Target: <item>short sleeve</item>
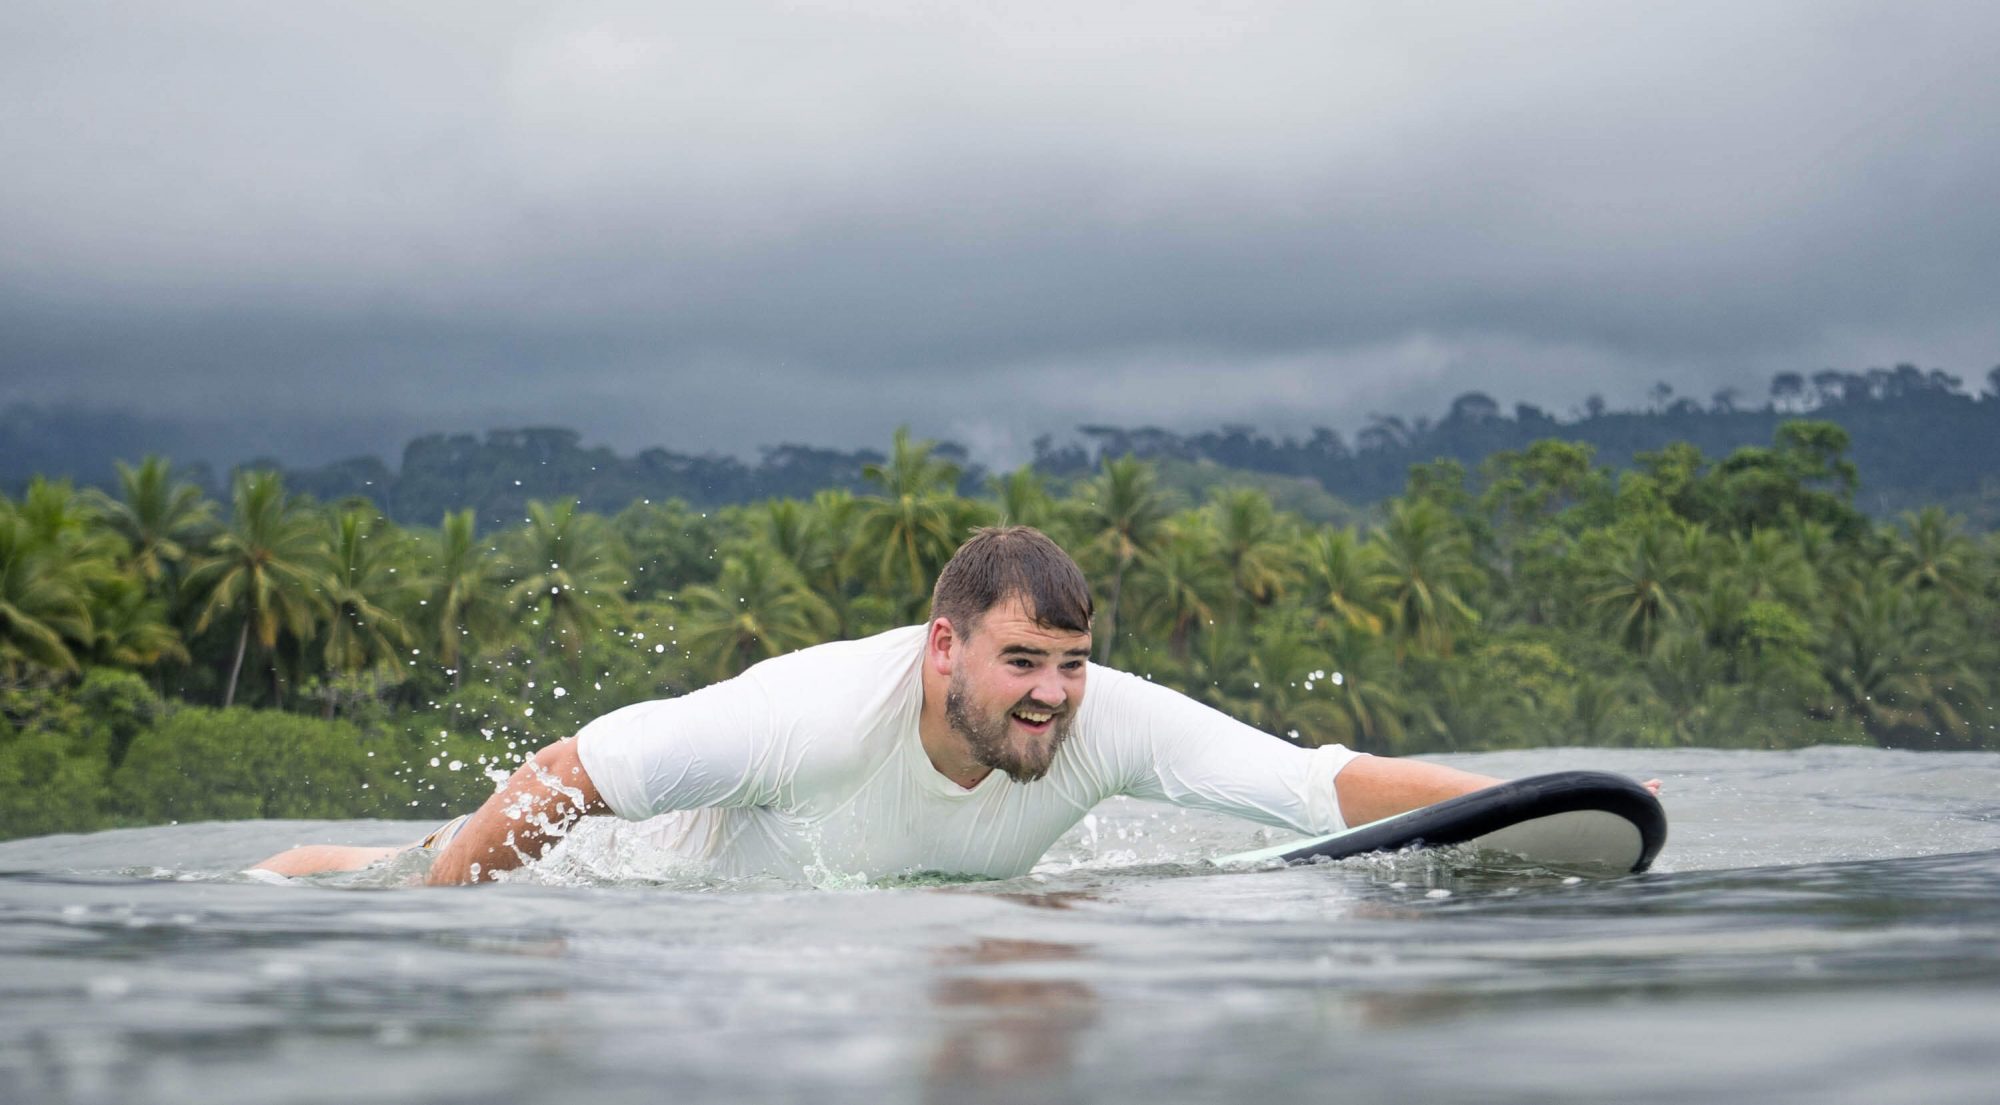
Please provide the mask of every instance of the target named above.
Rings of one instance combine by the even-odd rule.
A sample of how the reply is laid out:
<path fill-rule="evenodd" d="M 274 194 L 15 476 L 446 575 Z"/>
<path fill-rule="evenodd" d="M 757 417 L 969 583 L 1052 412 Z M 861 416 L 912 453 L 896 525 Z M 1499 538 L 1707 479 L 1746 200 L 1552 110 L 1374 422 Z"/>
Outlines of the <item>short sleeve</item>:
<path fill-rule="evenodd" d="M 1252 727 L 1177 692 L 1128 673 L 1093 667 L 1086 703 L 1087 720 L 1116 756 L 1124 794 L 1221 812 L 1265 824 L 1317 835 L 1346 829 L 1335 788 L 1336 775 L 1359 754 L 1338 744 L 1303 749 Z"/>
<path fill-rule="evenodd" d="M 766 800 L 760 769 L 766 761 L 773 728 L 768 692 L 754 673 L 748 673 L 676 698 L 642 702 L 605 714 L 578 732 L 578 754 L 586 773 L 612 811 L 625 819 L 642 820 L 671 810 L 754 805 Z"/>

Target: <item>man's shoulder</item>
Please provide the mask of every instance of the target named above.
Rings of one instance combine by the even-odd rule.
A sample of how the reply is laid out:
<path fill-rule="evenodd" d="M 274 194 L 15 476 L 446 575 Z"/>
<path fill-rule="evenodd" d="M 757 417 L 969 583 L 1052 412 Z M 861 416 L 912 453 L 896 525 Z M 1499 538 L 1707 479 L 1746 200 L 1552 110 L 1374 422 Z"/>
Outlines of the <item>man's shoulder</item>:
<path fill-rule="evenodd" d="M 1152 735 L 1161 723 L 1185 723 L 1209 718 L 1214 712 L 1212 708 L 1183 692 L 1154 680 L 1148 675 L 1094 664 L 1090 665 L 1083 704 L 1078 717 L 1078 733 L 1096 738 L 1113 737 L 1131 738 Z"/>
<path fill-rule="evenodd" d="M 1163 685 L 1154 683 L 1150 677 L 1102 665 L 1093 662 L 1088 665 L 1085 698 L 1087 706 L 1091 696 L 1104 689 L 1113 692 L 1109 697 L 1132 693 L 1147 694 L 1149 689 L 1173 694 L 1178 693 Z"/>
<path fill-rule="evenodd" d="M 856 640 L 830 642 L 759 662 L 737 678 L 767 703 L 774 718 L 787 727 L 852 729 L 902 714 L 912 694 L 919 694 L 924 626 L 904 627 Z"/>
<path fill-rule="evenodd" d="M 856 671 L 879 670 L 886 674 L 901 674 L 905 668 L 914 671 L 919 660 L 924 626 L 901 627 L 860 639 L 827 642 L 761 661 L 743 674 L 763 680 L 786 680 L 818 677 L 823 674 L 848 675 Z"/>

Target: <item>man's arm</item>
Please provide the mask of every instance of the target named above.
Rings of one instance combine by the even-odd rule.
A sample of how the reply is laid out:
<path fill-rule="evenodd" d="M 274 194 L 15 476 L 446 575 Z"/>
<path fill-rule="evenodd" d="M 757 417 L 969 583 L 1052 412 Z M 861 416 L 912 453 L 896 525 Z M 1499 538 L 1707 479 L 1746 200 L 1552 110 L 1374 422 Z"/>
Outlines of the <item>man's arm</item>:
<path fill-rule="evenodd" d="M 492 879 L 498 872 L 513 869 L 540 856 L 582 816 L 611 812 L 582 766 L 574 737 L 544 747 L 515 773 L 506 784 L 480 807 L 439 855 L 426 879 L 430 885 L 462 884 Z"/>
<path fill-rule="evenodd" d="M 1129 756 L 1126 767 L 1106 773 L 1122 781 L 1119 793 L 1223 812 L 1265 824 L 1282 825 L 1312 835 L 1356 827 L 1495 785 L 1500 779 L 1425 762 L 1340 752 L 1337 759 L 1312 760 L 1336 753 L 1331 748 L 1302 749 L 1242 723 L 1169 688 L 1111 669 L 1093 669 L 1094 686 L 1083 709 L 1104 727 L 1113 755 Z M 1658 779 L 1642 784 L 1657 795 Z"/>
<path fill-rule="evenodd" d="M 1335 788 L 1345 822 L 1353 827 L 1430 805 L 1502 782 L 1496 778 L 1420 761 L 1363 755 L 1347 763 L 1336 777 Z M 1662 783 L 1655 777 L 1640 784 L 1657 797 Z"/>
<path fill-rule="evenodd" d="M 1500 779 L 1421 761 L 1364 755 L 1347 763 L 1335 778 L 1335 788 L 1343 818 L 1349 826 L 1358 826 L 1498 784 Z"/>

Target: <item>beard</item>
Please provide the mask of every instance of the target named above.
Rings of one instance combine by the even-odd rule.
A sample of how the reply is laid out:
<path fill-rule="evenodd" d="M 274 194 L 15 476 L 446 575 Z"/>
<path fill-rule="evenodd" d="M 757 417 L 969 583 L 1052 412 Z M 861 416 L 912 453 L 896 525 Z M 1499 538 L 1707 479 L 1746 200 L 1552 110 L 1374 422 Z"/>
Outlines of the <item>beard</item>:
<path fill-rule="evenodd" d="M 953 672 L 945 700 L 945 716 L 953 731 L 965 740 L 976 762 L 986 767 L 1003 771 L 1015 783 L 1034 782 L 1046 776 L 1060 747 L 1069 738 L 1075 717 L 1069 706 L 1052 711 L 1026 696 L 1012 705 L 985 718 L 975 717 L 970 703 L 967 682 L 961 672 Z M 1032 738 L 1017 739 L 1012 731 L 1011 714 L 1020 708 L 1053 713 L 1050 729 L 1039 743 L 1031 743 Z"/>

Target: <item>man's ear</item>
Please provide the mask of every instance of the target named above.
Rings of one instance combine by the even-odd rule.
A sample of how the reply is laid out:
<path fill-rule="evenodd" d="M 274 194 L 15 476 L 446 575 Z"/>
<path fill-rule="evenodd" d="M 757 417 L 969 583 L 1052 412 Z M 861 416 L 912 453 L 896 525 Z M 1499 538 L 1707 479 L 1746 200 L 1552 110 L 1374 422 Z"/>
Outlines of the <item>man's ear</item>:
<path fill-rule="evenodd" d="M 960 643 L 950 621 L 945 618 L 937 618 L 930 623 L 927 633 L 926 660 L 938 674 L 949 676 L 957 656 Z"/>

